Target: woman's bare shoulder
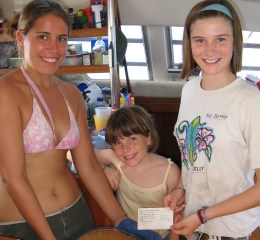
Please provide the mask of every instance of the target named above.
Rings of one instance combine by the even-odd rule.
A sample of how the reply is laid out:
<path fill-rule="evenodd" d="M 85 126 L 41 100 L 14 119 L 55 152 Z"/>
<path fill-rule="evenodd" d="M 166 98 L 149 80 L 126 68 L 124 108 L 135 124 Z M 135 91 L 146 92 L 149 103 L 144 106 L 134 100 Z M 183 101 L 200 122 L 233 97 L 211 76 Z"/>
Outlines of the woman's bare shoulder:
<path fill-rule="evenodd" d="M 25 86 L 27 87 L 27 85 L 22 75 L 20 70 L 16 70 L 0 78 L 0 96 L 2 100 L 7 98 L 7 99 L 11 98 L 13 101 L 17 98 L 23 93 Z"/>

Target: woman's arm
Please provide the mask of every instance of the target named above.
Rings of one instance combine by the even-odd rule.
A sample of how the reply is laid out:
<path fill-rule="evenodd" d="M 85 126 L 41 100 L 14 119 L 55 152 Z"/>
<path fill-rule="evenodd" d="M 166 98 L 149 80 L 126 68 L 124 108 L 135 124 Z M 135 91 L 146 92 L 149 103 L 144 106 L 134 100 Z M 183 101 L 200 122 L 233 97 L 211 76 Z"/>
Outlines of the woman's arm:
<path fill-rule="evenodd" d="M 73 160 L 79 176 L 81 180 L 90 193 L 95 199 L 100 206 L 113 222 L 117 226 L 120 221 L 127 218 L 122 208 L 118 202 L 111 188 L 102 168 L 100 166 L 97 160 L 91 141 L 88 129 L 86 118 L 86 114 L 85 105 L 83 101 L 81 96 L 78 96 L 78 101 L 80 102 L 78 115 L 77 118 L 77 122 L 79 127 L 80 135 L 80 143 L 76 148 L 71 151 Z"/>
<path fill-rule="evenodd" d="M 41 239 L 55 239 L 42 210 L 38 200 L 27 177 L 23 147 L 21 110 L 19 104 L 18 105 L 19 100 L 13 86 L 6 85 L 1 82 L 0 89 L 0 124 L 1 128 L 0 135 L 0 172 L 2 183 L 19 211 L 24 218 L 35 231 Z M 0 195 L 0 199 L 4 196 Z"/>

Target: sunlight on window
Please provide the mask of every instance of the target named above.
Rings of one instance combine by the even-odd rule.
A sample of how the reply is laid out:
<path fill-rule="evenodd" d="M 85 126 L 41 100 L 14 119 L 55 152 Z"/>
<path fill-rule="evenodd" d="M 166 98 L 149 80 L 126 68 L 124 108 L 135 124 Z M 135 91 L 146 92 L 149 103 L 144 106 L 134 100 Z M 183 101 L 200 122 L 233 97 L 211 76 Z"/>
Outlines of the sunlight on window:
<path fill-rule="evenodd" d="M 147 63 L 145 47 L 143 38 L 142 27 L 140 26 L 130 26 L 122 25 L 121 28 L 123 32 L 127 38 L 127 48 L 125 56 L 127 64 L 128 73 L 130 80 L 149 80 L 148 66 Z M 110 73 L 89 73 L 88 76 L 92 79 L 102 80 L 103 79 L 110 79 Z M 81 40 L 82 46 L 82 50 L 85 51 L 91 52 L 91 40 L 85 40 Z M 126 79 L 125 72 L 124 68 L 120 67 L 120 72 L 119 74 L 121 79 Z M 78 43 L 78 41 L 69 41 L 69 44 Z"/>
<path fill-rule="evenodd" d="M 121 29 L 124 34 L 128 39 L 132 38 L 137 39 L 143 39 L 142 29 L 141 26 L 133 26 L 129 25 L 131 26 L 122 25 L 121 28 Z"/>

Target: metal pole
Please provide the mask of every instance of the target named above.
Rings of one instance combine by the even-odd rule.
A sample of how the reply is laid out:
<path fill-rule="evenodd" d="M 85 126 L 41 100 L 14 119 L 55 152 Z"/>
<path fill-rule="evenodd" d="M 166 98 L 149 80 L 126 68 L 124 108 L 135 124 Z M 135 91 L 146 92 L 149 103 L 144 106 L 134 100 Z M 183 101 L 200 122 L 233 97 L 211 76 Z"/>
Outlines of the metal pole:
<path fill-rule="evenodd" d="M 108 0 L 108 30 L 109 50 L 108 48 L 109 58 L 110 77 L 111 85 L 111 103 L 112 109 L 118 109 L 120 106 L 120 83 L 118 73 L 117 55 L 116 50 L 117 52 L 116 45 L 116 36 L 115 15 L 115 7 L 114 0 Z"/>

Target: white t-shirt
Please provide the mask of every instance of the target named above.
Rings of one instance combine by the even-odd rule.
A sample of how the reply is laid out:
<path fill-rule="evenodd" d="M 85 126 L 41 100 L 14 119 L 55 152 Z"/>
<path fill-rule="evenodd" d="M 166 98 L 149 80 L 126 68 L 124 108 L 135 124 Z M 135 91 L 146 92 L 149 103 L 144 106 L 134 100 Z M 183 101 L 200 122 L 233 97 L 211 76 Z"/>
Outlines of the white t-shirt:
<path fill-rule="evenodd" d="M 185 216 L 195 212 L 203 206 L 212 206 L 246 190 L 254 184 L 253 179 L 256 168 L 260 168 L 260 92 L 255 88 L 247 83 L 243 79 L 238 78 L 230 84 L 220 89 L 208 91 L 204 90 L 200 87 L 201 77 L 197 77 L 186 83 L 183 89 L 180 109 L 174 132 L 180 147 L 182 154 L 182 178 L 184 186 L 186 190 L 186 201 Z M 233 237 L 241 237 L 249 235 L 260 223 L 260 207 L 210 220 L 205 224 L 201 225 L 198 230 L 211 235 Z"/>

